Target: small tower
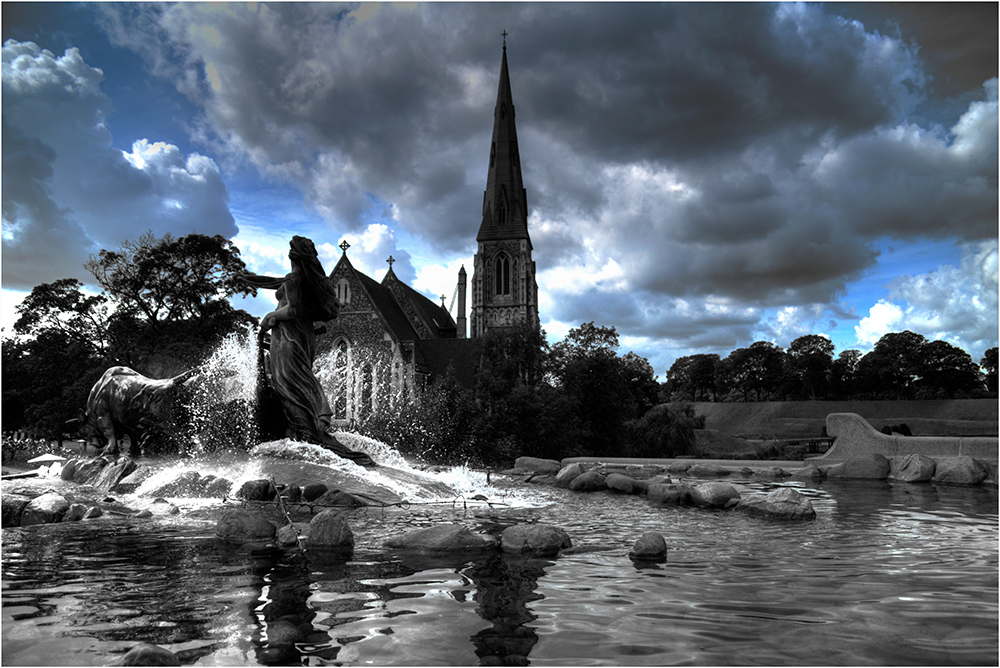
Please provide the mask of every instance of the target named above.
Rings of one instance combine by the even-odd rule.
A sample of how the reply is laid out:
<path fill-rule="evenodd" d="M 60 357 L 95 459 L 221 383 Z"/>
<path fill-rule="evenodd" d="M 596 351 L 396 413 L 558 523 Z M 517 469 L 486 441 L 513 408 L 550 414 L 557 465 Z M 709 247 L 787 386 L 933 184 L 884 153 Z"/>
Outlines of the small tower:
<path fill-rule="evenodd" d="M 458 296 L 457 329 L 456 338 L 463 339 L 467 337 L 466 313 L 466 302 L 467 274 L 463 264 L 459 270 L 458 279 Z"/>
<path fill-rule="evenodd" d="M 484 194 L 482 220 L 477 237 L 478 250 L 475 257 L 472 290 L 471 338 L 483 337 L 490 329 L 527 324 L 538 325 L 537 286 L 535 279 L 535 264 L 531 256 L 532 246 L 527 225 L 528 214 L 526 191 L 523 185 L 506 51 L 505 34 L 486 187 Z"/>

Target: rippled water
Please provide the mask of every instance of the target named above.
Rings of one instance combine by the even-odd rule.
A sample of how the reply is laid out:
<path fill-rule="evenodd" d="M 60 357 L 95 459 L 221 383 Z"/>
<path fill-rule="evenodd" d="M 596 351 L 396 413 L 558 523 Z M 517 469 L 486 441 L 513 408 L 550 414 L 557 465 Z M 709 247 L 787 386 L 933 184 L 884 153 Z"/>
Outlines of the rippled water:
<path fill-rule="evenodd" d="M 353 558 L 322 561 L 250 555 L 221 546 L 213 538 L 213 508 L 183 513 L 175 519 L 106 520 L 3 530 L 2 657 L 3 665 L 106 665 L 138 642 L 152 642 L 178 653 L 183 663 L 201 665 L 287 664 L 322 665 L 761 665 L 996 665 L 998 660 L 998 522 L 996 489 L 860 482 L 832 484 L 808 491 L 819 514 L 815 522 L 781 523 L 730 512 L 650 506 L 643 498 L 532 489 L 535 507 L 414 505 L 407 509 L 354 511 L 351 520 L 357 543 Z M 436 558 L 386 553 L 379 546 L 391 534 L 446 520 L 494 533 L 515 522 L 543 522 L 564 527 L 573 538 L 575 549 L 554 559 Z M 650 530 L 664 534 L 670 549 L 666 564 L 635 564 L 626 556 L 638 536 Z M 292 626 L 298 634 L 293 644 L 275 642 Z"/>

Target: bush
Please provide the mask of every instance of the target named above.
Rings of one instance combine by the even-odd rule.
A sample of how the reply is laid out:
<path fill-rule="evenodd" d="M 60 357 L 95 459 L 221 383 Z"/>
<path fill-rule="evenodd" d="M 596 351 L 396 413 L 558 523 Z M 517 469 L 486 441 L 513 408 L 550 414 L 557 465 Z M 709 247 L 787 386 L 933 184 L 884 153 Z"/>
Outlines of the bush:
<path fill-rule="evenodd" d="M 642 418 L 625 423 L 626 438 L 624 455 L 631 457 L 649 457 L 670 458 L 678 456 L 696 454 L 694 431 L 699 420 L 694 416 L 692 406 L 685 404 L 661 404 L 649 410 Z M 704 424 L 703 417 L 700 422 Z"/>

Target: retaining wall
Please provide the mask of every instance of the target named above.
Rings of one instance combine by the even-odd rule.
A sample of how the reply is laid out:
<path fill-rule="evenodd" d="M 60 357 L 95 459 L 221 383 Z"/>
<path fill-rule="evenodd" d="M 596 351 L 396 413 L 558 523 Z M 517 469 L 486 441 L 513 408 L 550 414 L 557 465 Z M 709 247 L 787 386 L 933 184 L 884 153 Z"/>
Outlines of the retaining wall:
<path fill-rule="evenodd" d="M 861 416 L 853 413 L 830 413 L 826 419 L 827 434 L 836 439 L 832 447 L 824 455 L 807 459 L 806 462 L 823 463 L 840 461 L 871 453 L 879 453 L 888 458 L 913 454 L 921 454 L 932 457 L 968 456 L 984 460 L 998 460 L 998 436 L 949 437 L 943 436 L 905 436 L 895 433 L 888 435 L 877 430 Z"/>

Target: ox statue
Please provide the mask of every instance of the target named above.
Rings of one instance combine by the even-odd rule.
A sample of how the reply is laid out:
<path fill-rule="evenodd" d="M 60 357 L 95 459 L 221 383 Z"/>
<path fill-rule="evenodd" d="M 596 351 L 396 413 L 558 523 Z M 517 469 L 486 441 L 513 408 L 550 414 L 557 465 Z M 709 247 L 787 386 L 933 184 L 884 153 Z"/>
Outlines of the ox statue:
<path fill-rule="evenodd" d="M 130 441 L 130 455 L 134 457 L 139 455 L 143 448 L 154 438 L 173 439 L 177 436 L 179 399 L 197 371 L 190 370 L 172 378 L 162 379 L 150 379 L 127 367 L 116 366 L 108 369 L 93 387 L 89 395 L 83 426 L 85 436 L 88 442 L 92 439 L 97 440 L 99 446 L 106 442 L 104 454 L 119 454 L 122 438 L 127 435 Z"/>

